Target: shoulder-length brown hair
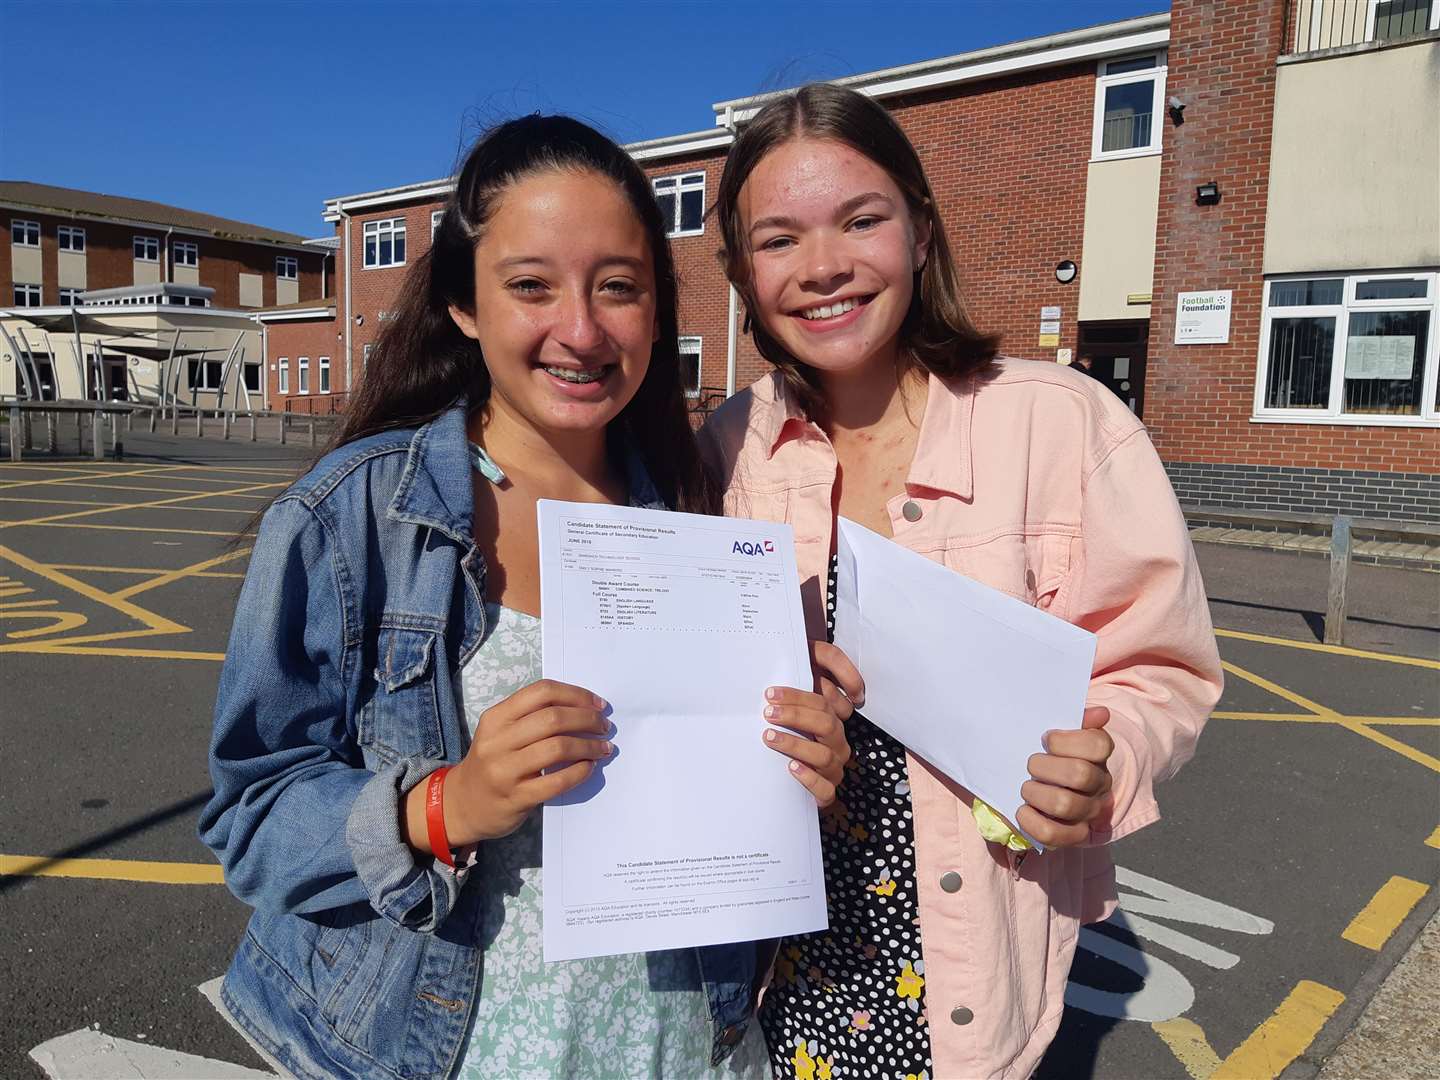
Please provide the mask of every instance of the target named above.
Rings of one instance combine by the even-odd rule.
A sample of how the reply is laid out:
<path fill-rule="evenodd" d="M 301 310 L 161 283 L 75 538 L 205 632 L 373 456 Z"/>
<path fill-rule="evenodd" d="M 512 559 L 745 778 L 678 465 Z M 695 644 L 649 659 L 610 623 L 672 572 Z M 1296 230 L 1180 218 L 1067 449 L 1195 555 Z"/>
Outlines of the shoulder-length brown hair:
<path fill-rule="evenodd" d="M 818 82 L 787 93 L 767 104 L 749 121 L 728 152 L 715 207 L 724 246 L 721 254 L 727 274 L 751 313 L 755 310 L 751 277 L 751 249 L 738 212 L 739 195 L 748 177 L 767 154 L 783 144 L 803 137 L 842 143 L 884 169 L 900 189 L 914 219 L 930 225 L 931 237 L 924 268 L 916 270 L 911 304 L 899 331 L 900 374 L 912 365 L 947 379 L 985 369 L 996 355 L 1000 336 L 982 333 L 970 321 L 962 303 L 959 277 L 932 190 L 915 149 L 891 114 L 874 100 L 850 89 Z M 790 388 L 812 416 L 824 399 L 815 371 L 795 358 L 752 316 L 747 321 L 758 352 L 779 369 Z"/>

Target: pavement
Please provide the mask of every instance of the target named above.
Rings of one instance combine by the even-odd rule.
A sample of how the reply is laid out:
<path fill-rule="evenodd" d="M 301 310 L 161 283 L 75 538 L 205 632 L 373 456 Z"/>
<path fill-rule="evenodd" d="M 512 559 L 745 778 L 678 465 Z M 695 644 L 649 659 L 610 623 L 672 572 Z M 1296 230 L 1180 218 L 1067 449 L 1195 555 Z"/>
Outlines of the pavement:
<path fill-rule="evenodd" d="M 1320 643 L 1326 563 L 1287 552 L 1201 543 L 1198 548 L 1229 683 L 1194 761 L 1158 791 L 1166 820 L 1116 845 L 1122 909 L 1110 922 L 1082 929 L 1061 1031 L 1038 1076 L 1140 1080 L 1363 1076 L 1433 1075 L 1437 1037 L 1435 915 L 1440 891 L 1440 578 L 1389 566 L 1354 566 L 1346 647 Z M 210 789 L 204 766 L 211 705 L 255 512 L 289 480 L 309 450 L 134 432 L 124 461 L 0 461 L 0 706 L 7 718 L 0 790 L 0 1077 L 258 1077 L 271 1070 L 209 1001 L 248 919 L 194 833 L 194 818 Z"/>

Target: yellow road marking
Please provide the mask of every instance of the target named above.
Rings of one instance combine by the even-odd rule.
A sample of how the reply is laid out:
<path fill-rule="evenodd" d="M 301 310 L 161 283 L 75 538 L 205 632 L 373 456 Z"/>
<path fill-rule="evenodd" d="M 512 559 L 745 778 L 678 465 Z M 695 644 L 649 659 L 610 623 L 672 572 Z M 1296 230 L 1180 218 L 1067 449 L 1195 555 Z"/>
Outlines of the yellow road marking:
<path fill-rule="evenodd" d="M 1343 994 L 1326 986 L 1307 980 L 1301 980 L 1277 1009 L 1232 1053 L 1213 1071 L 1212 1080 L 1268 1080 L 1277 1076 L 1308 1047 L 1328 1019 L 1345 999 Z"/>
<path fill-rule="evenodd" d="M 116 599 L 125 599 L 143 592 L 170 584 L 176 581 L 219 565 L 247 556 L 252 551 L 249 547 L 233 551 L 175 570 L 163 573 L 149 580 L 134 584 L 111 594 Z"/>
<path fill-rule="evenodd" d="M 32 645 L 16 644 L 0 645 L 0 652 L 11 652 L 52 655 L 71 655 L 172 660 L 224 662 L 225 653 L 175 650 L 150 650 L 124 647 L 102 648 L 45 643 Z M 146 636 L 149 631 L 140 631 L 130 637 Z M 66 641 L 91 640 L 83 638 L 66 639 Z"/>
<path fill-rule="evenodd" d="M 1398 876 L 1392 876 L 1376 893 L 1372 899 L 1352 921 L 1341 935 L 1343 939 L 1372 950 L 1379 950 L 1391 936 L 1399 925 L 1429 889 L 1426 884 Z"/>
<path fill-rule="evenodd" d="M 129 491 L 159 493 L 217 495 L 216 491 L 179 487 L 159 487 L 144 485 L 128 485 L 104 483 L 87 483 L 64 481 L 66 488 L 87 488 L 105 491 Z M 241 494 L 233 494 L 225 497 L 258 501 L 269 501 L 273 495 Z M 0 491 L 6 486 L 0 482 Z"/>
<path fill-rule="evenodd" d="M 1345 728 L 1440 774 L 1440 760 L 1400 741 L 1382 732 L 1376 731 L 1365 723 L 1342 715 L 1270 680 L 1222 660 L 1222 667 L 1227 671 L 1307 710 L 1329 722 Z"/>
<path fill-rule="evenodd" d="M 209 498 L 215 495 L 252 492 L 264 487 L 276 485 L 256 484 L 248 484 L 230 491 L 222 491 L 204 494 L 185 494 L 166 499 L 152 500 L 137 504 L 126 504 L 126 509 L 133 510 L 171 507 L 203 498 Z M 47 525 L 114 511 L 114 506 L 105 505 L 84 510 L 19 521 L 0 521 L 0 530 L 17 527 Z"/>
<path fill-rule="evenodd" d="M 0 496 L 0 503 L 4 502 L 87 507 L 99 512 L 106 510 L 119 512 L 127 510 L 148 509 L 156 505 L 152 503 L 114 503 L 78 500 L 66 500 Z M 240 508 L 189 506 L 163 506 L 162 509 L 173 511 L 204 512 L 252 515 L 256 512 L 255 508 Z M 194 496 L 205 498 L 217 496 L 221 493 L 208 492 L 192 493 Z M 36 523 L 28 521 L 17 521 L 12 524 L 22 525 Z M 0 527 L 11 523 L 0 520 Z"/>
<path fill-rule="evenodd" d="M 1211 715 L 1211 719 L 1285 722 L 1298 723 L 1332 724 L 1336 722 L 1330 715 L 1310 714 L 1260 713 L 1215 711 Z M 1375 724 L 1399 726 L 1433 727 L 1440 726 L 1440 717 L 1386 716 L 1354 716 L 1344 715 L 1343 719 L 1363 724 Z"/>
<path fill-rule="evenodd" d="M 143 568 L 87 565 L 83 564 L 53 564 L 44 564 L 52 569 L 102 573 L 114 573 L 148 575 L 156 575 L 171 572 L 164 568 Z M 215 571 L 198 571 L 187 575 L 201 578 L 244 579 L 244 573 Z"/>
<path fill-rule="evenodd" d="M 58 522 L 34 525 L 43 528 L 64 528 L 127 532 L 230 537 L 251 537 L 257 534 L 251 532 L 241 533 L 224 530 L 204 530 L 161 527 L 152 527 L 65 522 Z M 34 524 L 30 522 L 20 522 L 15 525 L 28 526 Z"/>
<path fill-rule="evenodd" d="M 1152 1027 L 1166 1044 L 1193 1080 L 1208 1080 L 1220 1065 L 1220 1059 L 1210 1044 L 1203 1030 L 1198 1024 L 1182 1016 L 1172 1020 L 1152 1023 Z"/>
<path fill-rule="evenodd" d="M 85 582 L 57 570 L 52 569 L 4 545 L 0 545 L 0 559 L 5 559 L 60 586 L 117 611 L 156 632 L 171 633 L 189 633 L 190 628 L 105 592 Z"/>
<path fill-rule="evenodd" d="M 50 620 L 48 625 L 24 630 L 9 631 L 5 636 L 8 641 L 37 637 L 64 632 L 84 625 L 89 620 L 85 615 L 73 612 L 31 611 L 14 611 L 6 609 L 0 611 L 0 618 L 10 618 Z"/>
<path fill-rule="evenodd" d="M 47 478 L 35 480 L 17 481 L 0 481 L 0 490 L 11 490 L 22 487 L 65 484 L 70 482 L 70 478 Z M 78 475 L 72 478 L 76 480 L 87 479 L 95 479 L 107 476 L 107 474 L 90 472 Z M 117 473 L 109 473 L 108 476 L 144 476 L 150 474 L 145 471 L 130 471 Z"/>
<path fill-rule="evenodd" d="M 1440 849 L 1440 826 L 1437 827 L 1424 842 L 1429 847 Z"/>
<path fill-rule="evenodd" d="M 0 875 L 60 877 L 191 885 L 223 885 L 223 873 L 220 866 L 212 864 L 103 859 L 60 859 L 41 856 L 14 856 L 0 855 Z"/>
<path fill-rule="evenodd" d="M 1419 666 L 1440 670 L 1440 660 L 1384 653 L 1313 642 L 1308 642 L 1238 631 L 1215 629 L 1216 637 L 1235 639 L 1299 649 L 1407 665 Z"/>

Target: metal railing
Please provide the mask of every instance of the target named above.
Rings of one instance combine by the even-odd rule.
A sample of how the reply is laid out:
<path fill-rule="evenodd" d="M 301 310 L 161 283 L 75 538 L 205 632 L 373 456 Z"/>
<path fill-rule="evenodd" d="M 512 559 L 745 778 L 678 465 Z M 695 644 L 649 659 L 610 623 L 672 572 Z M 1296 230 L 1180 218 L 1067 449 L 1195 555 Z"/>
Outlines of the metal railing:
<path fill-rule="evenodd" d="M 316 415 L 333 416 L 344 412 L 348 404 L 349 391 L 338 391 L 311 395 L 290 396 L 284 399 L 283 410 L 288 415 Z"/>
<path fill-rule="evenodd" d="M 1389 41 L 1412 37 L 1436 28 L 1436 15 L 1440 0 L 1381 0 L 1374 4 L 1367 0 L 1288 0 L 1287 16 L 1291 30 L 1291 53 L 1305 53 L 1360 44 L 1370 41 Z"/>

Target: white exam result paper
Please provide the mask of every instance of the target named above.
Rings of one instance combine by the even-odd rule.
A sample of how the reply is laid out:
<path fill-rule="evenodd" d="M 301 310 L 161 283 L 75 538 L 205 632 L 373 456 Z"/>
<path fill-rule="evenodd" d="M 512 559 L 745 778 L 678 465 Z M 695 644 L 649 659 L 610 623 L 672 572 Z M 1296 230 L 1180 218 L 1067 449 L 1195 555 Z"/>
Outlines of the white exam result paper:
<path fill-rule="evenodd" d="M 943 566 L 843 517 L 838 519 L 835 642 L 857 666 L 867 686 L 863 715 L 1015 824 L 1030 755 L 1043 751 L 1042 735 L 1049 730 L 1079 728 L 1094 663 L 1095 635 Z"/>
<path fill-rule="evenodd" d="M 546 961 L 774 938 L 828 927 L 817 814 L 813 798 L 788 772 L 788 760 L 762 743 L 764 691 L 770 685 L 813 687 L 791 532 L 786 525 L 622 507 L 541 500 L 538 504 L 544 676 L 589 688 L 609 703 L 616 753 L 582 786 L 543 807 L 543 942 Z"/>

